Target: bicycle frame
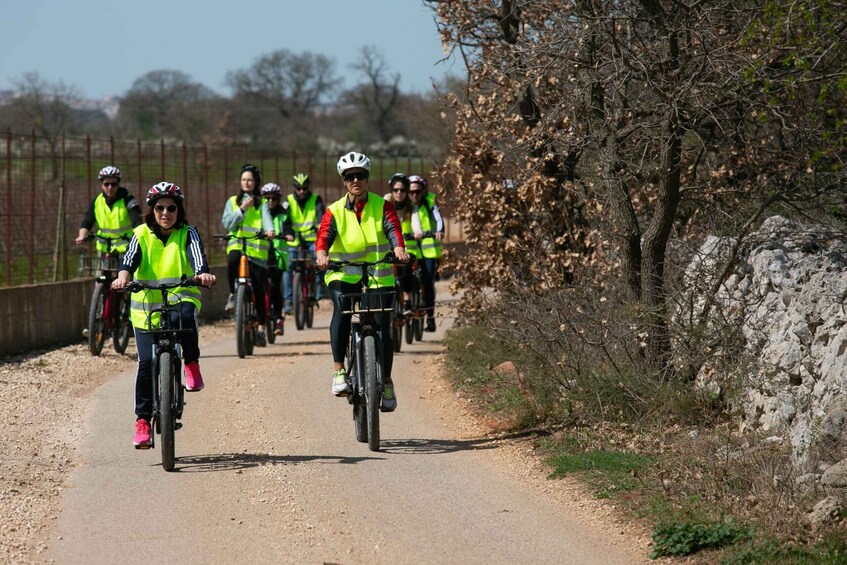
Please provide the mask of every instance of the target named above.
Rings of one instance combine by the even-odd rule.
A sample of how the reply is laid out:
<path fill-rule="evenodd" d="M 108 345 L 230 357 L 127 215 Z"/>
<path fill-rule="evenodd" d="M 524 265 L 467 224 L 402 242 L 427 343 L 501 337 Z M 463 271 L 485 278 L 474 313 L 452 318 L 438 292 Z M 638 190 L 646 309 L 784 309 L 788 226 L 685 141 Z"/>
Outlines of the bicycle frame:
<path fill-rule="evenodd" d="M 131 333 L 129 322 L 129 302 L 125 300 L 111 288 L 111 282 L 116 278 L 119 261 L 117 254 L 113 252 L 112 247 L 114 239 L 104 237 L 94 234 L 89 234 L 85 240 L 96 239 L 106 244 L 107 249 L 104 255 L 82 257 L 82 267 L 90 273 L 97 273 L 92 294 L 88 325 L 89 349 L 93 355 L 99 355 L 107 336 L 112 333 L 115 349 L 119 353 L 124 353 Z M 102 294 L 102 312 L 99 306 Z"/>

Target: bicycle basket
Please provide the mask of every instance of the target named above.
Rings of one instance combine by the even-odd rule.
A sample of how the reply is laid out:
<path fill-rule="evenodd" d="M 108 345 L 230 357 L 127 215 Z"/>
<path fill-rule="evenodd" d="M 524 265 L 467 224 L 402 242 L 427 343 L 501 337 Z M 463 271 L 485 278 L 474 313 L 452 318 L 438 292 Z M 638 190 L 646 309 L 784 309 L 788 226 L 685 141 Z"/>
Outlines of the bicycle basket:
<path fill-rule="evenodd" d="M 340 295 L 340 299 L 343 315 L 348 315 L 359 314 L 367 312 L 372 313 L 389 312 L 393 310 L 393 302 L 397 292 L 393 288 L 376 290 L 365 293 L 349 293 Z"/>
<path fill-rule="evenodd" d="M 81 271 L 86 274 L 96 276 L 100 275 L 104 271 L 117 271 L 120 263 L 117 256 L 83 256 L 81 259 Z"/>

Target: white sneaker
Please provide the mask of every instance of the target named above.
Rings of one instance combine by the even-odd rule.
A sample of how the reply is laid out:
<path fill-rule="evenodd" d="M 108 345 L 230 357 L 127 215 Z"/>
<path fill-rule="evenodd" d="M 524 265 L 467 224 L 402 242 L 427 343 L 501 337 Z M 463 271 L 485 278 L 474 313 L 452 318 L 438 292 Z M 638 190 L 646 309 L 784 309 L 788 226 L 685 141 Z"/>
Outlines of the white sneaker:
<path fill-rule="evenodd" d="M 225 311 L 230 312 L 234 310 L 235 308 L 235 298 L 234 294 L 229 294 L 225 307 Z"/>
<path fill-rule="evenodd" d="M 334 395 L 339 396 L 346 396 L 348 392 L 348 384 L 346 380 L 346 375 L 344 369 L 339 369 L 334 372 L 333 376 L 332 391 Z"/>

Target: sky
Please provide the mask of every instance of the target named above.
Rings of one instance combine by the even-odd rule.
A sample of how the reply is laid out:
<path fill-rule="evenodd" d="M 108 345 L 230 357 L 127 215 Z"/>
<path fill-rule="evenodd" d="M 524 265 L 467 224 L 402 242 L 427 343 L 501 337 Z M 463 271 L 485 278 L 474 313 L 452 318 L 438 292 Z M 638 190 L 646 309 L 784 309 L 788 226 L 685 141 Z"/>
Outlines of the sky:
<path fill-rule="evenodd" d="M 238 0 L 230 3 L 215 0 L 0 0 L 3 26 L 0 35 L 0 90 L 14 90 L 14 81 L 26 72 L 37 71 L 45 81 L 75 86 L 85 99 L 124 94 L 136 79 L 153 70 L 175 70 L 187 73 L 192 79 L 226 96 L 233 94 L 225 83 L 226 72 L 248 68 L 261 56 L 279 49 L 323 54 L 335 60 L 337 76 L 346 78 L 340 88 L 358 84 L 353 66 L 364 44 L 375 45 L 386 61 L 389 72 L 401 74 L 400 88 L 405 92 L 428 92 L 432 79 L 439 80 L 450 74 L 461 74 L 460 66 L 452 60 L 438 63 L 444 56 L 432 11 L 419 0 L 361 0 L 354 2 L 339 0 Z"/>

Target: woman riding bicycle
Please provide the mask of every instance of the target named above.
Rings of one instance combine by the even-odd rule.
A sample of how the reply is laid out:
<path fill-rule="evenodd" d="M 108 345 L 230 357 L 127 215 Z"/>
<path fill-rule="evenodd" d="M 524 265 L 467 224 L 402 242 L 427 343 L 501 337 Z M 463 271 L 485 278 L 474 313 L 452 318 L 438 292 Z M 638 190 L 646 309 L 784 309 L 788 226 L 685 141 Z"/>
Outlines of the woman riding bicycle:
<path fill-rule="evenodd" d="M 407 175 L 397 172 L 388 181 L 390 192 L 384 196 L 386 200 L 393 203 L 397 214 L 400 220 L 407 252 L 418 259 L 421 257 L 419 246 L 416 240 L 421 239 L 422 233 L 418 209 L 408 196 L 408 192 L 410 184 Z M 411 265 L 398 265 L 396 272 L 399 286 L 403 294 L 404 301 L 403 308 L 405 316 L 413 314 L 411 301 L 413 284 L 413 269 Z"/>
<path fill-rule="evenodd" d="M 225 309 L 231 312 L 235 307 L 235 281 L 238 275 L 239 265 L 243 246 L 245 242 L 236 238 L 248 238 L 264 233 L 269 239 L 274 236 L 273 221 L 267 203 L 263 203 L 260 190 L 261 182 L 261 171 L 255 166 L 248 163 L 241 167 L 239 193 L 227 200 L 222 217 L 222 224 L 225 230 L 234 237 L 227 243 L 227 263 L 229 288 L 230 292 Z M 256 306 L 256 311 L 259 327 L 263 328 L 266 320 L 265 303 L 265 281 L 268 275 L 269 241 L 264 239 L 246 239 L 246 254 L 251 264 L 250 275 Z M 266 346 L 266 337 L 264 331 L 259 329 L 255 345 L 262 347 Z"/>
<path fill-rule="evenodd" d="M 292 310 L 293 298 L 292 272 L 297 258 L 298 249 L 303 243 L 307 244 L 313 259 L 315 258 L 315 243 L 317 236 L 317 231 L 326 208 L 321 196 L 310 191 L 311 181 L 309 176 L 303 173 L 298 173 L 292 177 L 292 184 L 293 192 L 286 197 L 295 237 L 289 240 L 289 270 L 284 273 L 284 283 L 285 313 L 290 314 Z M 319 284 L 316 293 L 316 300 L 324 298 L 324 286 Z"/>
<path fill-rule="evenodd" d="M 289 258 L 288 247 L 283 241 L 273 240 L 270 245 L 269 255 L 270 303 L 271 310 L 269 314 L 274 320 L 274 330 L 276 335 L 282 335 L 284 330 L 283 313 L 283 273 L 287 271 Z M 282 189 L 277 183 L 267 183 L 261 187 L 261 194 L 266 201 L 273 221 L 273 228 L 275 233 L 283 236 L 286 241 L 295 240 L 287 201 L 281 201 Z"/>
<path fill-rule="evenodd" d="M 442 242 L 444 235 L 444 223 L 436 202 L 436 198 L 434 194 L 428 191 L 428 180 L 418 175 L 413 175 L 409 177 L 410 184 L 409 193 L 411 200 L 419 209 L 421 228 L 427 236 L 419 241 L 422 257 L 419 264 L 422 285 L 424 293 L 424 302 L 427 313 L 426 332 L 436 332 L 435 313 L 435 283 L 439 259 L 442 255 Z"/>
<path fill-rule="evenodd" d="M 348 193 L 327 208 L 319 228 L 316 244 L 317 267 L 326 270 L 331 259 L 376 261 L 391 249 L 399 260 L 406 262 L 410 259 L 405 249 L 400 222 L 392 203 L 368 191 L 368 180 L 371 162 L 363 153 L 351 152 L 338 159 L 337 170 Z M 337 396 L 344 396 L 348 390 L 344 368 L 344 360 L 351 329 L 351 317 L 342 315 L 340 294 L 360 292 L 361 272 L 353 270 L 327 271 L 325 279 L 334 307 L 330 327 L 330 335 L 334 366 L 331 391 Z M 393 345 L 390 331 L 383 331 L 382 336 L 382 351 L 378 353 L 384 363 L 384 389 L 381 407 L 382 411 L 393 411 L 397 404 L 396 395 L 391 377 L 393 358 Z M 377 270 L 369 280 L 370 288 L 395 287 L 393 272 L 389 269 L 384 271 Z M 377 322 L 384 328 L 390 328 L 391 312 L 377 314 Z"/>
<path fill-rule="evenodd" d="M 204 286 L 215 285 L 215 276 L 209 273 L 208 263 L 199 233 L 195 227 L 186 222 L 182 189 L 170 182 L 160 182 L 149 190 L 146 197 L 147 208 L 144 214 L 144 223 L 134 229 L 116 279 L 111 285 L 114 290 L 126 289 L 132 274 L 139 283 L 152 284 L 180 278 L 185 275 Z M 135 392 L 135 413 L 137 418 L 133 443 L 137 449 L 149 448 L 152 444 L 150 434 L 150 421 L 153 409 L 152 356 L 153 336 L 147 332 L 149 312 L 162 302 L 158 291 L 134 292 L 131 297 L 131 319 L 134 327 L 138 354 L 138 363 Z M 200 355 L 196 319 L 201 306 L 199 289 L 195 287 L 180 287 L 173 294 L 182 300 L 177 303 L 183 328 L 192 330 L 180 336 L 185 370 L 185 387 L 187 391 L 199 391 L 205 387 L 198 363 Z"/>

